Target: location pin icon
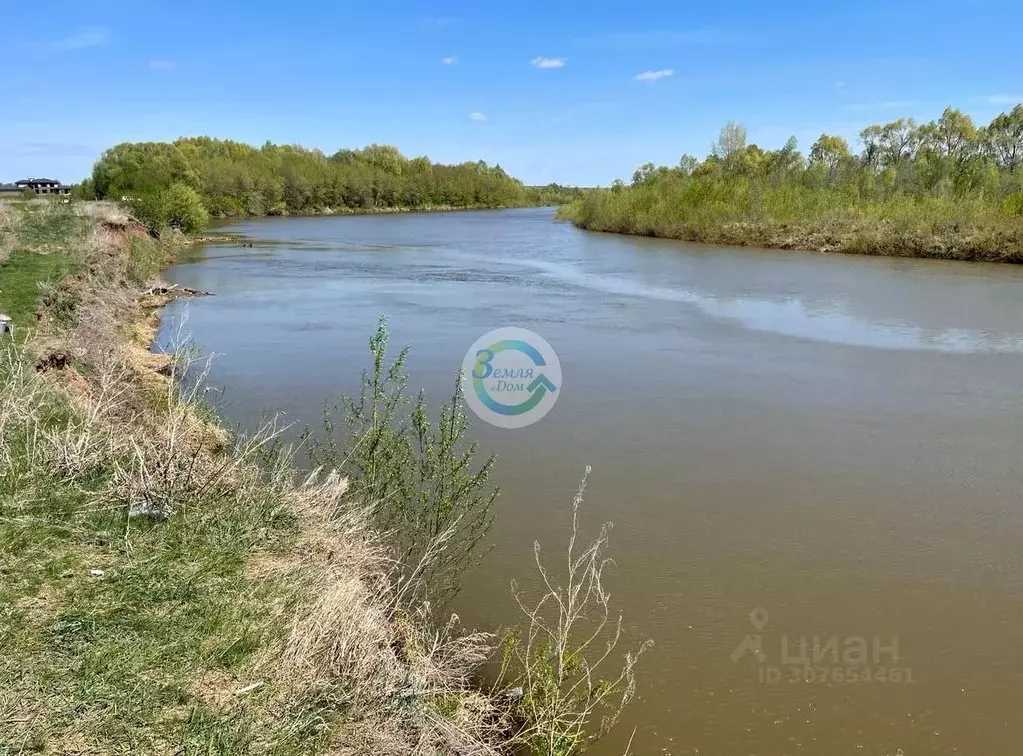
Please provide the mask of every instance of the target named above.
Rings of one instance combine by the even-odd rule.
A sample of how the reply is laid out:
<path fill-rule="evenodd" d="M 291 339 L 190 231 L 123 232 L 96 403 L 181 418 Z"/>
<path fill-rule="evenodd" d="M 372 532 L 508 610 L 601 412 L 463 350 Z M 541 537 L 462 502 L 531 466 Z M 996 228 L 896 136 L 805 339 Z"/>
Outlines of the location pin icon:
<path fill-rule="evenodd" d="M 750 612 L 750 620 L 752 624 L 757 631 L 762 631 L 767 624 L 769 619 L 768 611 L 761 607 L 757 607 Z"/>

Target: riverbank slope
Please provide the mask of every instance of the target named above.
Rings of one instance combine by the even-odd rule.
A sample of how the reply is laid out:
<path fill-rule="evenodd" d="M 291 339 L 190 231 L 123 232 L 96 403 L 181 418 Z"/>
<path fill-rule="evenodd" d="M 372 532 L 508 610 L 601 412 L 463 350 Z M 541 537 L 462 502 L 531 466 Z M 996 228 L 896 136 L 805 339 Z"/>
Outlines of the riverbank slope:
<path fill-rule="evenodd" d="M 159 308 L 172 295 L 151 281 L 182 247 L 178 234 L 153 240 L 138 223 L 109 205 L 28 204 L 20 208 L 0 203 L 0 226 L 7 252 L 0 264 L 0 307 L 14 319 L 14 333 L 0 336 L 0 638 L 0 751 L 58 753 L 497 753 L 508 739 L 507 704 L 470 685 L 477 667 L 491 651 L 490 635 L 460 631 L 456 623 L 431 621 L 427 607 L 402 604 L 392 588 L 388 551 L 358 505 L 344 500 L 348 481 L 332 472 L 299 476 L 272 423 L 246 439 L 221 429 L 192 386 L 202 365 L 148 351 Z"/>

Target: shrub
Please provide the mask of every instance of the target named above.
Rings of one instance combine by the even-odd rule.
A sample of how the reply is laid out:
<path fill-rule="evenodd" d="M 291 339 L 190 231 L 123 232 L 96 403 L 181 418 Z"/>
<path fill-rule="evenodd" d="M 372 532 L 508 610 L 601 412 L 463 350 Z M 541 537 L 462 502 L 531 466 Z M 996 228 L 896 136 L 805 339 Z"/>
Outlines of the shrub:
<path fill-rule="evenodd" d="M 1011 217 L 1018 217 L 1023 216 L 1023 192 L 1016 192 L 1008 195 L 1003 199 L 1001 207 L 1002 213 Z"/>
<path fill-rule="evenodd" d="M 460 375 L 456 380 L 451 399 L 439 408 L 436 423 L 430 421 L 424 392 L 410 397 L 405 364 L 409 348 L 403 349 L 391 363 L 387 364 L 388 331 L 383 317 L 368 344 L 373 358 L 373 373 L 364 373 L 358 400 L 345 396 L 324 412 L 322 437 L 306 433 L 311 461 L 326 469 L 341 469 L 350 479 L 353 499 L 373 506 L 377 526 L 389 532 L 395 553 L 398 591 L 406 600 L 427 598 L 443 603 L 457 592 L 460 573 L 477 560 L 481 541 L 489 529 L 498 492 L 488 481 L 495 459 L 492 455 L 478 462 L 478 444 L 465 440 L 469 424 L 463 410 Z"/>
<path fill-rule="evenodd" d="M 164 193 L 164 201 L 167 225 L 187 233 L 192 233 L 200 231 L 205 228 L 209 220 L 209 215 L 198 192 L 191 187 L 178 183 L 170 186 Z"/>
<path fill-rule="evenodd" d="M 131 212 L 155 234 L 168 227 L 180 230 L 186 233 L 198 232 L 205 228 L 209 219 L 209 215 L 198 192 L 183 184 L 174 184 L 166 189 L 153 189 L 124 200 Z"/>
<path fill-rule="evenodd" d="M 158 190 L 141 193 L 136 196 L 126 197 L 123 202 L 131 213 L 140 221 L 147 226 L 151 233 L 158 234 L 161 229 L 167 227 L 167 215 L 163 192 Z"/>

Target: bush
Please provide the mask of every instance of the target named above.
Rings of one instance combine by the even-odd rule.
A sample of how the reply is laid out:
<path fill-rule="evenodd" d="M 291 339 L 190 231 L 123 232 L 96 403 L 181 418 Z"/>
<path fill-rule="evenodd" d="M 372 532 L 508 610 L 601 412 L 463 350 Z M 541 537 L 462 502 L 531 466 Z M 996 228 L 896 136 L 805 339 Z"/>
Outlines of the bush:
<path fill-rule="evenodd" d="M 192 233 L 204 230 L 209 220 L 209 215 L 198 192 L 190 187 L 183 184 L 173 184 L 164 193 L 163 201 L 165 209 L 167 225 L 187 233 Z"/>
<path fill-rule="evenodd" d="M 122 202 L 131 214 L 146 226 L 155 236 L 161 229 L 166 227 L 166 214 L 163 202 L 162 192 L 154 191 L 130 197 L 125 197 Z"/>
<path fill-rule="evenodd" d="M 488 481 L 495 459 L 493 454 L 478 463 L 478 444 L 465 440 L 469 424 L 463 410 L 460 374 L 451 397 L 439 410 L 436 423 L 431 423 L 424 393 L 409 397 L 405 363 L 409 348 L 404 348 L 389 365 L 386 361 L 388 334 L 383 317 L 369 343 L 373 361 L 373 373 L 364 373 L 359 400 L 346 396 L 324 412 L 322 438 L 306 433 L 310 459 L 324 469 L 340 469 L 350 480 L 353 499 L 373 507 L 376 526 L 392 534 L 399 591 L 406 600 L 428 598 L 437 603 L 451 598 L 457 592 L 460 573 L 476 561 L 481 541 L 489 529 L 498 492 Z"/>
<path fill-rule="evenodd" d="M 1017 192 L 1007 195 L 1004 199 L 1001 206 L 1002 213 L 1011 217 L 1019 217 L 1023 216 L 1023 192 Z"/>
<path fill-rule="evenodd" d="M 154 189 L 129 198 L 125 200 L 129 210 L 155 234 L 168 227 L 180 230 L 186 233 L 193 233 L 203 230 L 208 223 L 209 215 L 198 192 L 184 184 L 174 184 L 166 189 Z"/>

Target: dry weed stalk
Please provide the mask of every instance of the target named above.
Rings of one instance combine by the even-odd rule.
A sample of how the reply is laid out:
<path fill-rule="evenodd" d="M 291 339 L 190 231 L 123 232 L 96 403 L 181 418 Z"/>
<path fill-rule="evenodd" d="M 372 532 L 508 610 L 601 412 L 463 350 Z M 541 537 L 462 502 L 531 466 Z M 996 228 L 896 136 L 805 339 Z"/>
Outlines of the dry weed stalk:
<path fill-rule="evenodd" d="M 589 743 L 607 733 L 635 693 L 634 667 L 639 657 L 650 645 L 649 641 L 626 653 L 621 667 L 616 669 L 608 662 L 622 639 L 622 615 L 612 611 L 610 594 L 603 582 L 604 568 L 613 561 L 605 557 L 611 524 L 606 522 L 593 542 L 579 548 L 579 512 L 591 468 L 587 466 L 572 504 L 572 526 L 567 548 L 565 583 L 563 587 L 541 558 L 539 542 L 534 542 L 534 558 L 542 580 L 544 593 L 535 603 L 529 603 L 513 581 L 513 595 L 528 621 L 524 637 L 511 637 L 506 641 L 503 677 L 514 668 L 522 693 L 520 711 L 525 722 L 518 738 L 535 753 L 547 756 L 566 756 L 583 751 Z"/>
<path fill-rule="evenodd" d="M 16 232 L 17 228 L 17 224 L 14 211 L 8 203 L 4 202 L 0 202 L 0 263 L 8 259 L 19 243 L 18 237 Z"/>
<path fill-rule="evenodd" d="M 40 375 L 32 368 L 27 356 L 27 346 L 12 339 L 5 339 L 6 343 L 0 344 L 0 478 L 25 473 L 31 475 L 31 471 L 44 464 L 47 446 L 43 428 L 43 415 L 50 401 L 50 389 Z"/>
<path fill-rule="evenodd" d="M 67 423 L 55 428 L 40 430 L 45 446 L 44 454 L 50 467 L 68 479 L 78 479 L 124 451 L 127 444 L 123 432 L 112 420 L 126 410 L 128 393 L 128 371 L 122 361 L 107 360 L 102 366 L 95 380 L 95 390 L 73 396 L 73 405 L 81 414 L 70 419 Z"/>

